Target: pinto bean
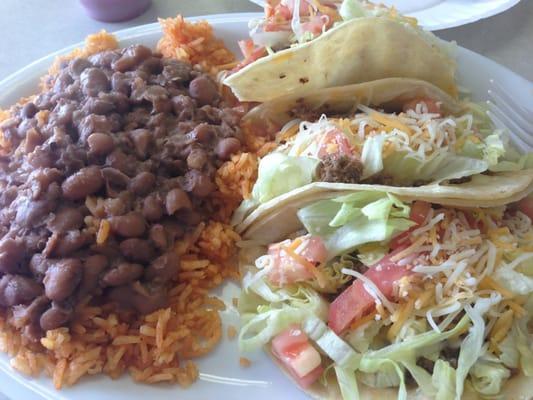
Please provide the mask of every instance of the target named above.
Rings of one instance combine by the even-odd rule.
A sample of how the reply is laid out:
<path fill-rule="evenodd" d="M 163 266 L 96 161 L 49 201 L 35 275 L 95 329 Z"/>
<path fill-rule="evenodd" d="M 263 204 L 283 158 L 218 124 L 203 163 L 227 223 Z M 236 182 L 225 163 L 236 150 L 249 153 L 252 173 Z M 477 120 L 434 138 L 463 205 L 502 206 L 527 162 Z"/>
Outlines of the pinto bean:
<path fill-rule="evenodd" d="M 190 200 L 186 192 L 178 188 L 176 188 L 169 191 L 166 196 L 166 208 L 167 214 L 172 215 L 177 211 L 181 209 L 191 209 L 192 205 Z"/>
<path fill-rule="evenodd" d="M 159 224 L 156 224 L 151 227 L 149 234 L 150 239 L 158 249 L 162 250 L 166 249 L 167 245 L 167 239 L 165 230 L 163 226 Z"/>
<path fill-rule="evenodd" d="M 82 232 L 78 230 L 73 230 L 65 233 L 60 236 L 57 243 L 52 251 L 52 255 L 59 257 L 64 257 L 69 256 L 76 251 L 83 247 L 91 241 L 91 237 L 88 233 Z"/>
<path fill-rule="evenodd" d="M 148 149 L 152 140 L 152 137 L 150 133 L 147 129 L 137 129 L 130 132 L 130 137 L 131 137 L 136 150 L 136 154 L 142 159 L 146 158 Z"/>
<path fill-rule="evenodd" d="M 207 161 L 207 153 L 202 149 L 192 149 L 188 156 L 187 157 L 187 163 L 188 167 L 194 169 L 201 170 L 206 163 Z"/>
<path fill-rule="evenodd" d="M 110 88 L 110 83 L 108 78 L 104 72 L 100 69 L 96 68 L 87 68 L 81 73 L 80 78 L 83 93 L 89 96 L 97 96 L 101 92 L 107 92 Z"/>
<path fill-rule="evenodd" d="M 172 252 L 168 252 L 154 260 L 150 265 L 145 271 L 144 275 L 147 280 L 159 283 L 163 283 L 177 278 L 177 274 L 179 270 L 180 266 L 180 258 L 175 252 L 171 251 Z"/>
<path fill-rule="evenodd" d="M 228 137 L 223 139 L 219 141 L 215 149 L 215 151 L 218 157 L 223 160 L 229 160 L 233 154 L 237 153 L 241 147 L 241 142 L 237 139 L 232 137 Z"/>
<path fill-rule="evenodd" d="M 84 198 L 99 191 L 103 185 L 104 181 L 99 168 L 95 166 L 89 166 L 91 167 L 84 168 L 69 177 L 63 182 L 62 187 L 64 197 L 69 200 L 79 200 Z"/>
<path fill-rule="evenodd" d="M 120 216 L 115 216 L 110 218 L 110 222 L 111 228 L 113 232 L 124 237 L 139 237 L 144 233 L 145 229 L 146 222 L 142 215 L 135 212 L 133 212 L 126 215 Z"/>
<path fill-rule="evenodd" d="M 51 301 L 43 295 L 36 297 L 29 305 L 20 304 L 13 307 L 13 315 L 12 320 L 14 327 L 21 328 L 26 325 L 31 324 L 38 323 L 41 315 L 46 309 Z"/>
<path fill-rule="evenodd" d="M 208 175 L 202 172 L 195 170 L 191 170 L 186 173 L 185 178 L 185 182 L 183 186 L 184 190 L 191 192 L 196 196 L 201 197 L 205 197 L 215 190 L 215 185 Z"/>
<path fill-rule="evenodd" d="M 120 244 L 120 250 L 124 257 L 131 261 L 145 263 L 149 262 L 153 258 L 154 254 L 154 250 L 152 246 L 149 241 L 135 238 L 131 238 L 123 241 Z"/>
<path fill-rule="evenodd" d="M 189 92 L 191 96 L 197 101 L 199 105 L 203 105 L 210 104 L 216 101 L 219 97 L 218 89 L 215 82 L 210 78 L 206 75 L 201 75 L 191 81 L 189 87 Z"/>
<path fill-rule="evenodd" d="M 116 302 L 122 307 L 129 309 L 133 309 L 142 314 L 147 314 L 155 311 L 163 307 L 167 304 L 167 293 L 165 287 L 157 287 L 151 290 L 150 288 L 146 288 L 142 292 L 137 290 L 130 285 L 113 288 L 110 290 L 108 296 L 110 300 Z"/>
<path fill-rule="evenodd" d="M 30 302 L 42 293 L 42 286 L 30 278 L 24 276 L 5 274 L 0 280 L 0 305 L 5 306 L 11 306 L 21 304 L 26 304 Z"/>
<path fill-rule="evenodd" d="M 55 329 L 64 326 L 70 319 L 73 313 L 72 307 L 61 305 L 55 302 L 53 302 L 51 307 L 42 314 L 39 321 L 39 324 L 42 330 L 46 332 L 46 331 Z"/>
<path fill-rule="evenodd" d="M 159 199 L 157 195 L 152 194 L 145 198 L 143 202 L 143 210 L 142 212 L 144 217 L 149 221 L 158 221 L 163 216 L 164 210 L 163 202 Z"/>
<path fill-rule="evenodd" d="M 82 277 L 78 291 L 78 297 L 81 298 L 86 295 L 94 292 L 98 285 L 98 281 L 101 274 L 108 266 L 108 259 L 105 255 L 99 254 L 94 255 L 90 256 L 84 261 L 83 266 L 83 270 Z"/>
<path fill-rule="evenodd" d="M 154 174 L 150 172 L 142 172 L 131 179 L 129 189 L 138 195 L 145 195 L 149 193 L 153 188 L 156 182 L 156 178 Z"/>
<path fill-rule="evenodd" d="M 20 239 L 16 239 L 5 237 L 0 241 L 0 272 L 5 273 L 16 273 L 22 270 L 21 262 L 22 263 L 25 257 L 25 249 L 24 242 Z"/>
<path fill-rule="evenodd" d="M 116 267 L 110 270 L 102 276 L 101 282 L 104 287 L 113 286 L 121 286 L 134 281 L 141 277 L 143 273 L 144 269 L 142 265 L 138 264 L 122 262 Z"/>
<path fill-rule="evenodd" d="M 34 277 L 40 282 L 42 282 L 48 269 L 53 262 L 53 260 L 47 258 L 41 254 L 37 253 L 32 256 L 29 264 L 29 268 Z"/>
<path fill-rule="evenodd" d="M 60 210 L 55 214 L 53 218 L 49 221 L 47 225 L 49 229 L 53 232 L 57 232 L 59 233 L 79 229 L 83 224 L 83 215 L 79 208 L 68 207 Z"/>
<path fill-rule="evenodd" d="M 109 154 L 113 150 L 114 146 L 114 142 L 110 135 L 105 133 L 100 133 L 96 132 L 89 135 L 87 139 L 87 142 L 90 150 L 93 154 L 101 156 Z"/>
<path fill-rule="evenodd" d="M 80 282 L 82 273 L 82 265 L 80 259 L 68 258 L 57 261 L 51 265 L 46 272 L 44 279 L 45 293 L 48 298 L 54 301 L 62 301 L 72 294 Z"/>

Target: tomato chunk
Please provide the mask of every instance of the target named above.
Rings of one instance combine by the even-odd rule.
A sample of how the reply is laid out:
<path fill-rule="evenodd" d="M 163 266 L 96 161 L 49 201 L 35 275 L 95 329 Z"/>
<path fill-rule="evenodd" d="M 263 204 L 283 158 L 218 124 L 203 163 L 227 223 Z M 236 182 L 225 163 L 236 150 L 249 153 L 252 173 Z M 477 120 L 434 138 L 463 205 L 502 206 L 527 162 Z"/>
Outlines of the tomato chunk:
<path fill-rule="evenodd" d="M 314 270 L 316 266 L 325 261 L 327 257 L 327 250 L 321 238 L 314 236 L 305 236 L 292 241 L 288 240 L 275 244 L 269 246 L 268 253 L 271 257 L 271 261 L 267 275 L 270 282 L 278 286 L 311 279 L 315 276 Z"/>
<path fill-rule="evenodd" d="M 272 341 L 272 352 L 275 357 L 279 359 L 287 370 L 297 381 L 300 386 L 307 388 L 319 378 L 323 371 L 320 355 L 316 349 L 311 345 L 307 336 L 298 325 L 294 324 L 287 329 L 276 336 Z"/>
<path fill-rule="evenodd" d="M 320 146 L 318 152 L 318 157 L 323 158 L 326 156 L 334 154 L 339 156 L 344 155 L 353 155 L 353 151 L 350 143 L 347 137 L 343 133 L 343 132 L 336 128 L 332 128 L 324 134 L 324 135 L 321 139 Z"/>
<path fill-rule="evenodd" d="M 518 210 L 525 214 L 533 221 L 533 196 L 529 196 L 524 198 L 517 203 Z"/>
<path fill-rule="evenodd" d="M 357 279 L 346 289 L 330 304 L 328 318 L 328 326 L 335 332 L 339 334 L 345 330 L 355 320 L 372 310 L 375 306 L 375 301 L 371 294 L 367 292 L 362 281 Z M 389 299 L 393 296 L 394 283 L 403 277 L 408 275 L 412 272 L 405 266 L 401 266 L 396 262 L 389 260 L 392 256 L 402 250 L 402 248 L 386 256 L 366 271 L 364 276 L 371 280 L 382 293 Z"/>
<path fill-rule="evenodd" d="M 413 226 L 406 231 L 393 238 L 390 243 L 390 248 L 394 250 L 395 249 L 406 244 L 409 237 L 413 230 L 417 229 L 420 225 L 424 223 L 429 213 L 431 208 L 431 204 L 427 202 L 421 201 L 416 201 L 411 205 L 410 214 L 410 219 L 417 224 Z"/>
<path fill-rule="evenodd" d="M 301 25 L 303 31 L 310 32 L 314 35 L 318 35 L 322 33 L 324 27 L 329 27 L 331 19 L 326 15 L 317 15 L 313 17 L 308 21 Z"/>
<path fill-rule="evenodd" d="M 418 104 L 423 103 L 426 105 L 428 113 L 441 114 L 441 111 L 440 104 L 436 101 L 432 99 L 426 98 L 419 98 L 411 100 L 404 104 L 403 109 L 404 112 L 411 110 L 415 111 Z"/>

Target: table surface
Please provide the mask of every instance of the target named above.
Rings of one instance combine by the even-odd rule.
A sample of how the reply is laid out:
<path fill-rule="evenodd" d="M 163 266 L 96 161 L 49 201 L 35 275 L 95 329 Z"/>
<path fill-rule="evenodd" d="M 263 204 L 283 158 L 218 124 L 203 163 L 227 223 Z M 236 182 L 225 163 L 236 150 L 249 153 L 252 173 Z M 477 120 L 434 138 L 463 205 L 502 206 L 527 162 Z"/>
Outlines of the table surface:
<path fill-rule="evenodd" d="M 83 40 L 86 35 L 104 29 L 112 31 L 153 22 L 159 17 L 170 17 L 180 13 L 185 16 L 202 15 L 218 13 L 260 11 L 259 7 L 244 0 L 154 0 L 152 6 L 141 17 L 122 23 L 101 23 L 88 18 L 76 0 L 0 0 L 0 80 L 29 63 L 56 50 Z M 520 74 L 533 82 L 533 0 L 522 0 L 517 6 L 502 14 L 461 27 L 439 31 L 435 34 L 447 40 L 455 40 L 458 44 L 488 57 Z M 7 399 L 0 392 L 0 400 Z"/>
<path fill-rule="evenodd" d="M 80 41 L 88 34 L 104 29 L 113 31 L 133 26 L 154 22 L 156 18 L 174 16 L 178 13 L 188 16 L 218 13 L 260 11 L 259 7 L 245 0 L 154 0 L 149 10 L 138 18 L 122 23 L 102 23 L 88 19 L 77 0 L 0 0 L 0 80 L 21 67 L 49 53 Z M 517 6 L 502 14 L 461 27 L 435 32 L 441 37 L 448 40 L 454 40 L 461 45 L 488 57 L 508 67 L 533 82 L 533 0 L 522 0 Z"/>

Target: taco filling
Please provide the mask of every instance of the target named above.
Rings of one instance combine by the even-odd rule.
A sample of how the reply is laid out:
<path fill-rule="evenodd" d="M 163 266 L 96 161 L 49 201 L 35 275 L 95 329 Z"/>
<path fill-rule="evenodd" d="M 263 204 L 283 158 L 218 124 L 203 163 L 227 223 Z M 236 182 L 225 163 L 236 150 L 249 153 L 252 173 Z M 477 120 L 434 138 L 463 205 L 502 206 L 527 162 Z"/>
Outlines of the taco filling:
<path fill-rule="evenodd" d="M 266 345 L 285 370 L 303 387 L 311 391 L 327 391 L 345 399 L 357 399 L 361 390 L 387 388 L 396 388 L 399 398 L 406 398 L 407 392 L 415 387 L 425 395 L 440 399 L 459 399 L 466 391 L 483 396 L 498 395 L 508 380 L 517 375 L 533 376 L 530 321 L 533 304 L 533 282 L 531 265 L 533 258 L 532 198 L 527 198 L 511 206 L 486 209 L 454 209 L 419 201 L 406 203 L 385 192 L 355 192 L 348 195 L 315 203 L 300 210 L 297 215 L 305 229 L 294 234 L 292 238 L 269 245 L 265 253 L 245 266 L 242 296 L 239 303 L 242 319 L 240 345 L 241 351 L 250 351 Z"/>
<path fill-rule="evenodd" d="M 239 45 L 244 58 L 234 71 L 238 70 L 262 57 L 311 41 L 332 28 L 345 21 L 363 17 L 372 16 L 378 17 L 385 16 L 416 27 L 417 23 L 416 19 L 399 15 L 394 8 L 388 8 L 382 5 L 376 5 L 365 1 L 351 0 L 266 0 L 264 17 L 250 20 L 249 25 L 250 39 L 240 41 Z"/>
<path fill-rule="evenodd" d="M 260 160 L 257 179 L 252 192 L 252 198 L 244 202 L 236 215 L 245 215 L 247 211 L 281 195 L 313 182 L 331 182 L 345 184 L 367 183 L 394 186 L 416 186 L 438 183 L 466 183 L 472 175 L 520 169 L 528 164 L 530 157 L 526 156 L 519 157 L 507 144 L 501 130 L 494 128 L 483 114 L 472 106 L 470 111 L 458 116 L 448 115 L 440 109 L 440 102 L 429 99 L 415 99 L 404 104 L 402 112 L 390 113 L 358 104 L 356 112 L 349 117 L 327 117 L 323 115 L 315 122 L 303 121 L 295 119 L 287 123 L 275 137 L 279 145 L 276 151 L 267 155 Z"/>

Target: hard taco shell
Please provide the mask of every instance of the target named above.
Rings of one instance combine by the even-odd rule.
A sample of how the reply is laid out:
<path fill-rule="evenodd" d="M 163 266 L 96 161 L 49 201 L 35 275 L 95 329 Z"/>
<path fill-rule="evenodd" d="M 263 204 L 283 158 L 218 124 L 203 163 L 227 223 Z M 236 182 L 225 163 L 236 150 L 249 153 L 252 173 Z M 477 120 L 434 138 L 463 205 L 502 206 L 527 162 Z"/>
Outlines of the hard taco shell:
<path fill-rule="evenodd" d="M 417 29 L 408 24 L 386 17 L 364 17 L 345 22 L 309 42 L 284 50 L 258 60 L 226 78 L 224 83 L 231 88 L 239 100 L 263 102 L 291 93 L 301 94 L 312 90 L 370 81 L 383 78 L 394 77 L 414 78 L 431 82 L 454 97 L 457 93 L 455 78 L 456 63 L 443 48 L 437 44 L 438 39 L 430 41 Z"/>

